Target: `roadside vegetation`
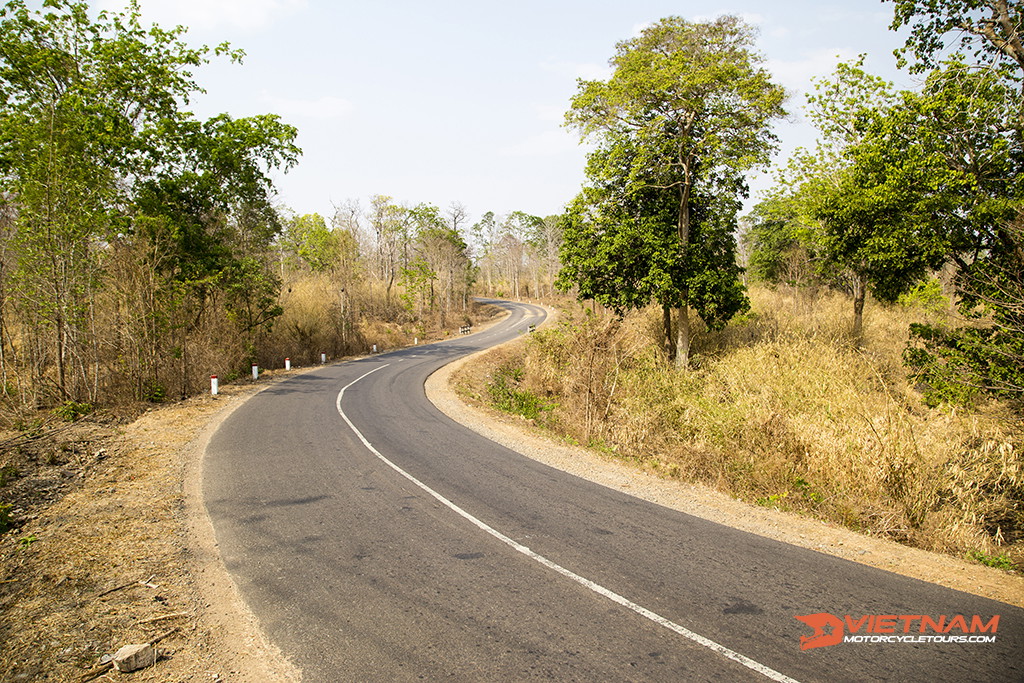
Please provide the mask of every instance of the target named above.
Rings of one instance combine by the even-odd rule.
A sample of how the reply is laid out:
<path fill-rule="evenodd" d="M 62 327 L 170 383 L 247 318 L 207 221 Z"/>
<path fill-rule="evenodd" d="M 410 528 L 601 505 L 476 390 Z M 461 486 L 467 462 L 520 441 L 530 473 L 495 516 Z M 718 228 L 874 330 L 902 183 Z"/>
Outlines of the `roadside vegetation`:
<path fill-rule="evenodd" d="M 528 419 L 563 438 L 672 478 L 706 484 L 753 504 L 799 512 L 921 548 L 958 555 L 1005 569 L 1024 566 L 1024 472 L 1021 462 L 1024 434 L 1012 403 L 987 398 L 970 407 L 928 407 L 902 361 L 911 322 L 933 323 L 947 319 L 952 313 L 911 303 L 886 306 L 869 299 L 863 336 L 854 338 L 849 321 L 850 296 L 832 292 L 755 286 L 750 289 L 751 311 L 717 332 L 698 325 L 693 340 L 695 365 L 687 371 L 673 368 L 662 345 L 661 311 L 654 307 L 620 317 L 577 307 L 569 308 L 555 327 L 538 331 L 513 351 L 504 348 L 488 360 L 488 384 L 484 392 L 463 388 L 496 407 Z"/>

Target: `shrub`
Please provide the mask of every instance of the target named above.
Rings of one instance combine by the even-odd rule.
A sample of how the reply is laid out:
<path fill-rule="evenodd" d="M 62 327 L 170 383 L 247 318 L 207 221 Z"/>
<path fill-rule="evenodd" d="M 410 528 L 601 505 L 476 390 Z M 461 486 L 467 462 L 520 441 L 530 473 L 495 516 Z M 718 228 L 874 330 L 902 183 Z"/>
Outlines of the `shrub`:
<path fill-rule="evenodd" d="M 79 403 L 72 401 L 68 401 L 53 409 L 53 414 L 68 422 L 73 422 L 88 414 L 93 410 L 93 405 L 86 403 Z"/>
<path fill-rule="evenodd" d="M 524 374 L 523 369 L 508 365 L 504 365 L 495 372 L 492 380 L 486 388 L 494 406 L 503 411 L 533 420 L 537 420 L 552 410 L 552 405 L 530 392 L 519 387 Z"/>
<path fill-rule="evenodd" d="M 919 307 L 931 313 L 939 313 L 949 310 L 951 305 L 950 299 L 943 295 L 941 283 L 936 279 L 932 278 L 916 285 L 909 291 L 898 298 L 897 303 L 909 307 Z"/>

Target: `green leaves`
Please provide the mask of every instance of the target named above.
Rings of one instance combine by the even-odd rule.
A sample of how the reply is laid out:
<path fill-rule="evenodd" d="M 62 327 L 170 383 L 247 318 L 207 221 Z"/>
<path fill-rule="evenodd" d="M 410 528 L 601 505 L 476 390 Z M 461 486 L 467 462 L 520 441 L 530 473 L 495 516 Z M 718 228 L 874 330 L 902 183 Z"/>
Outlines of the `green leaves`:
<path fill-rule="evenodd" d="M 890 28 L 897 30 L 909 25 L 910 33 L 903 48 L 896 51 L 900 66 L 906 65 L 908 53 L 918 60 L 910 67 L 912 72 L 921 73 L 937 67 L 938 61 L 935 57 L 946 49 L 949 36 L 959 37 L 959 48 L 971 50 L 976 61 L 1001 68 L 1005 73 L 1018 72 L 1015 77 L 1019 79 L 1024 73 L 1024 40 L 1022 34 L 1024 23 L 1024 10 L 1019 3 L 1012 0 L 886 0 L 894 3 L 894 18 Z"/>
<path fill-rule="evenodd" d="M 742 173 L 766 162 L 775 142 L 769 123 L 783 114 L 784 89 L 772 83 L 753 47 L 754 31 L 736 17 L 725 16 L 711 22 L 695 23 L 671 16 L 643 30 L 636 38 L 619 43 L 611 63 L 615 70 L 608 81 L 581 81 L 565 121 L 586 137 L 597 137 L 600 146 L 588 156 L 588 184 L 567 211 L 559 286 L 566 290 L 576 285 L 580 298 L 593 298 L 621 312 L 652 302 L 683 309 L 683 320 L 692 306 L 710 327 L 718 327 L 747 306 L 735 260 L 734 228 L 740 200 L 747 192 Z M 677 344 L 683 363 L 689 350 L 685 335 Z"/>
<path fill-rule="evenodd" d="M 783 116 L 784 89 L 771 83 L 768 73 L 760 65 L 761 57 L 752 51 L 754 31 L 736 17 L 724 16 L 712 22 L 692 23 L 679 17 L 669 17 L 643 30 L 638 37 L 619 43 L 611 63 L 615 70 L 609 81 L 581 81 L 566 118 L 567 124 L 580 130 L 583 137 L 625 130 L 642 142 L 671 137 L 680 146 L 679 153 L 699 157 L 713 157 L 719 163 L 727 159 L 740 171 L 765 162 L 776 140 L 766 126 L 771 119 Z"/>

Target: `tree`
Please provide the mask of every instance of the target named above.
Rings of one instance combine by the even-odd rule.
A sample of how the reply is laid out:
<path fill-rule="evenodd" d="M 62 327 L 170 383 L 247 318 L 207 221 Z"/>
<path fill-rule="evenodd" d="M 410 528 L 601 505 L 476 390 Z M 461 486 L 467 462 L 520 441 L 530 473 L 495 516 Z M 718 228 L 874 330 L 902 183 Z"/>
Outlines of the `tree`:
<path fill-rule="evenodd" d="M 1024 145 L 1019 116 L 1020 100 L 1011 82 L 991 70 L 976 70 L 956 61 L 929 75 L 912 120 L 915 132 L 937 163 L 932 186 L 936 189 L 921 198 L 921 210 L 945 237 L 946 259 L 956 266 L 954 280 L 959 312 L 972 323 L 966 326 L 912 325 L 911 345 L 904 356 L 918 378 L 929 386 L 928 401 L 962 400 L 980 392 L 1019 400 L 1024 394 L 1024 281 L 1021 276 L 1024 271 Z"/>
<path fill-rule="evenodd" d="M 990 65 L 1024 71 L 1024 10 L 1019 2 L 1012 0 L 885 0 L 894 3 L 894 18 L 890 28 L 897 30 L 905 26 L 911 27 L 905 46 L 895 52 L 902 66 L 907 63 L 906 56 L 908 52 L 918 60 L 910 69 L 919 73 L 936 67 L 940 60 L 936 57 L 947 48 L 946 39 L 951 32 L 959 34 L 961 48 L 972 48 L 975 60 Z"/>
<path fill-rule="evenodd" d="M 497 241 L 495 245 L 494 254 L 498 261 L 503 279 L 509 286 L 509 295 L 516 299 L 520 298 L 522 293 L 521 284 L 528 244 L 532 240 L 542 223 L 541 218 L 517 210 L 511 212 L 499 223 Z"/>
<path fill-rule="evenodd" d="M 588 294 L 631 305 L 655 299 L 666 311 L 666 333 L 671 337 L 670 307 L 679 310 L 674 347 L 677 365 L 687 366 L 689 359 L 691 307 L 710 325 L 721 324 L 746 304 L 738 285 L 738 267 L 725 261 L 736 253 L 732 234 L 740 199 L 747 194 L 742 173 L 767 161 L 776 141 L 769 128 L 772 120 L 783 115 L 784 89 L 772 83 L 759 55 L 753 52 L 754 31 L 737 17 L 725 16 L 714 21 L 693 23 L 672 16 L 644 29 L 638 37 L 619 43 L 611 64 L 615 70 L 608 81 L 582 81 L 565 120 L 585 137 L 598 137 L 603 146 L 592 154 L 587 176 L 594 187 L 579 197 L 562 256 L 568 267 L 561 281 L 564 287 L 574 281 Z M 622 251 L 607 261 L 631 264 L 624 279 L 597 275 L 592 258 L 605 251 L 606 239 Z M 601 283 L 613 286 L 630 283 L 644 289 L 626 294 L 605 290 Z M 632 232 L 639 241 L 631 243 L 612 236 L 618 227 Z M 592 239 L 582 239 L 587 230 Z"/>
<path fill-rule="evenodd" d="M 809 284 L 818 277 L 812 262 L 815 257 L 812 232 L 817 226 L 808 220 L 797 195 L 784 189 L 776 189 L 764 199 L 754 206 L 747 218 L 746 230 L 741 237 L 741 242 L 749 248 L 747 271 L 755 280 L 776 284 L 784 284 L 795 287 Z"/>
<path fill-rule="evenodd" d="M 340 255 L 342 245 L 336 234 L 326 226 L 326 222 L 320 215 L 315 213 L 292 217 L 283 236 L 287 248 L 301 264 L 313 272 L 322 272 L 334 266 Z"/>
<path fill-rule="evenodd" d="M 197 89 L 188 70 L 206 60 L 207 49 L 187 49 L 178 39 L 179 31 L 143 31 L 138 22 L 137 5 L 129 16 L 101 13 L 96 23 L 89 19 L 85 3 L 47 2 L 45 12 L 31 12 L 21 0 L 14 0 L 3 7 L 0 46 L 0 140 L 4 187 L 16 209 L 18 264 L 17 273 L 22 301 L 34 311 L 39 334 L 50 338 L 52 353 L 36 360 L 37 369 L 56 364 L 56 387 L 60 400 L 95 400 L 97 360 L 86 338 L 97 283 L 100 246 L 117 232 L 116 210 L 124 202 L 125 181 L 147 172 L 157 157 L 153 131 L 182 121 L 176 104 Z"/>
<path fill-rule="evenodd" d="M 200 330 L 223 292 L 225 313 L 241 324 L 240 334 L 246 341 L 247 361 L 255 354 L 255 337 L 267 330 L 282 310 L 275 301 L 281 284 L 268 261 L 272 243 L 283 227 L 272 205 L 273 187 L 268 170 L 281 166 L 288 170 L 301 152 L 295 144 L 296 128 L 282 123 L 275 115 L 265 115 L 238 119 L 222 114 L 204 122 L 186 120 L 176 129 L 172 147 L 164 151 L 164 161 L 152 174 L 137 183 L 133 217 L 136 236 L 153 244 L 153 267 L 162 277 L 163 296 L 172 314 L 164 317 L 176 342 L 172 355 L 178 360 L 181 397 L 191 392 L 195 379 L 190 358 L 191 337 Z"/>
<path fill-rule="evenodd" d="M 545 289 L 549 293 L 552 285 L 557 276 L 560 267 L 559 254 L 563 241 L 564 224 L 561 216 L 553 215 L 539 220 L 535 226 L 528 242 L 528 261 L 533 272 L 534 292 L 536 296 L 545 296 Z"/>
<path fill-rule="evenodd" d="M 386 296 L 389 303 L 393 286 L 402 269 L 408 265 L 408 251 L 409 237 L 408 214 L 404 208 L 395 204 L 392 197 L 384 195 L 376 195 L 371 198 L 371 206 L 368 218 L 375 244 L 376 275 L 385 285 Z"/>
<path fill-rule="evenodd" d="M 922 191 L 919 165 L 929 161 L 915 156 L 913 150 L 903 149 L 896 150 L 880 141 L 865 141 L 847 152 L 851 164 L 830 178 L 819 176 L 808 180 L 804 191 L 811 193 L 812 215 L 821 222 L 822 229 L 817 237 L 824 264 L 846 268 L 852 275 L 853 303 L 854 312 L 853 336 L 859 340 L 862 333 L 865 299 L 868 289 L 879 300 L 891 303 L 924 277 L 928 271 L 941 265 L 945 255 L 943 236 L 932 233 L 934 224 L 924 220 L 915 209 Z"/>
<path fill-rule="evenodd" d="M 493 251 L 498 239 L 498 228 L 499 222 L 493 211 L 488 211 L 483 214 L 478 222 L 474 223 L 470 229 L 471 237 L 473 241 L 473 255 L 477 268 L 483 271 L 487 295 L 494 295 L 494 282 Z"/>
<path fill-rule="evenodd" d="M 803 251 L 812 259 L 817 275 L 828 282 L 845 285 L 853 296 L 853 336 L 861 337 L 865 300 L 869 289 L 879 300 L 892 302 L 945 259 L 946 243 L 936 223 L 928 218 L 920 202 L 935 184 L 936 163 L 932 151 L 922 146 L 909 122 L 917 100 L 913 92 L 895 93 L 889 83 L 862 70 L 863 54 L 857 61 L 837 65 L 832 77 L 815 82 L 816 92 L 809 96 L 809 116 L 820 132 L 816 152 L 798 152 L 780 177 L 782 188 L 755 209 L 755 216 L 760 216 L 752 265 L 770 277 L 777 277 L 786 260 Z"/>

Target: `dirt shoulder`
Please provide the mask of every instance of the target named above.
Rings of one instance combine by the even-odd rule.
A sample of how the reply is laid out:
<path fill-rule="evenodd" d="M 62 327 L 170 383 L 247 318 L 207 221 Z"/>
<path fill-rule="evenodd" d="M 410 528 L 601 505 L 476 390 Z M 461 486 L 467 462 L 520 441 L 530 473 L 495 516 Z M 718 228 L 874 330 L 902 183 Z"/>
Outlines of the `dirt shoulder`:
<path fill-rule="evenodd" d="M 97 662 L 123 645 L 161 639 L 157 647 L 168 655 L 154 666 L 131 675 L 133 681 L 298 681 L 297 673 L 259 635 L 259 629 L 241 601 L 218 556 L 212 531 L 199 495 L 202 455 L 211 433 L 237 406 L 276 379 L 264 377 L 257 385 L 225 386 L 218 397 L 205 396 L 151 410 L 102 441 L 103 456 L 81 475 L 82 480 L 60 499 L 43 507 L 19 529 L 0 537 L 0 609 L 3 613 L 0 681 L 79 681 L 91 673 L 102 674 Z"/>
<path fill-rule="evenodd" d="M 427 381 L 427 394 L 431 401 L 451 418 L 484 436 L 524 455 L 580 477 L 695 516 L 780 541 L 1024 608 L 1024 577 L 955 558 L 912 548 L 884 539 L 863 535 L 842 527 L 786 512 L 749 505 L 707 487 L 661 478 L 622 461 L 616 461 L 585 448 L 568 445 L 532 426 L 524 419 L 465 401 L 452 385 L 459 383 L 472 387 L 484 386 L 486 370 L 476 354 L 459 360 L 435 372 Z M 501 353 L 500 347 L 482 353 Z"/>

